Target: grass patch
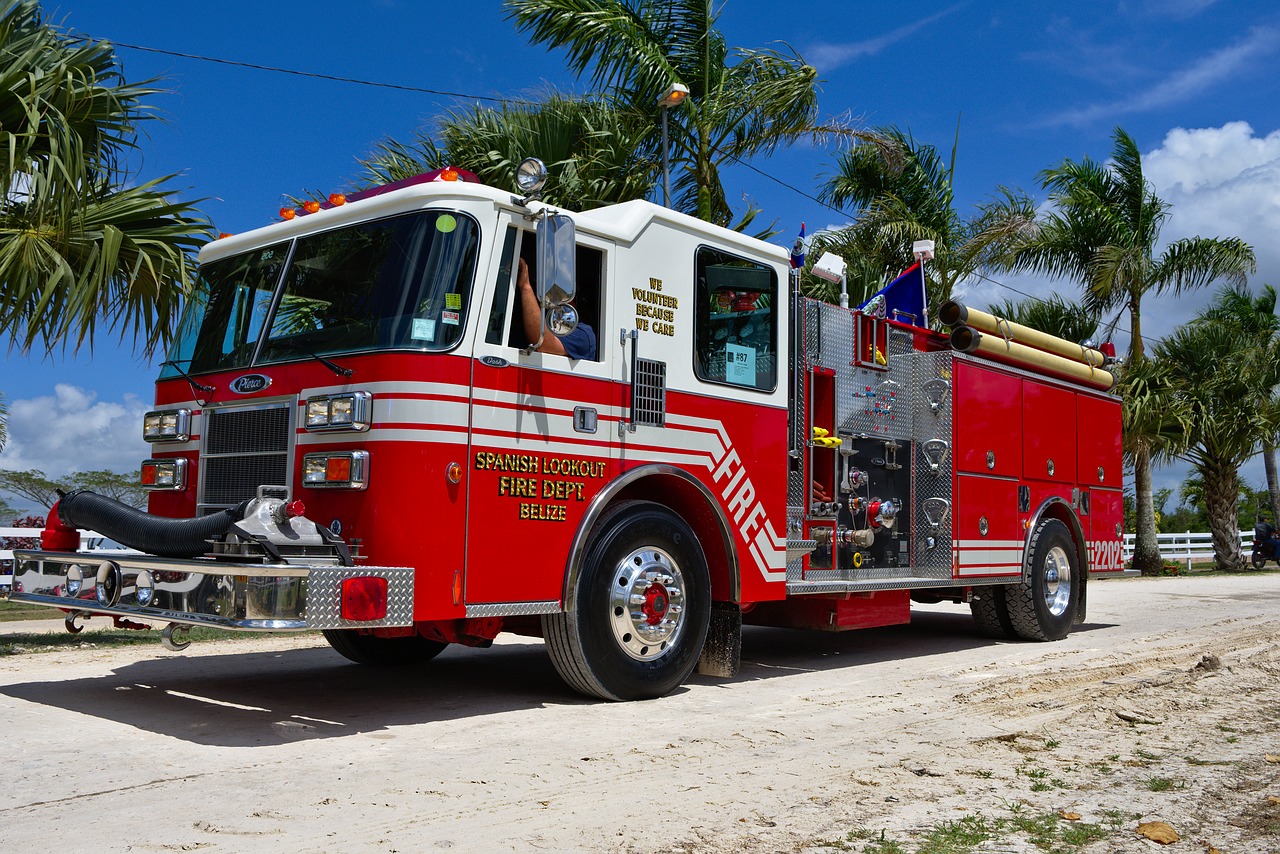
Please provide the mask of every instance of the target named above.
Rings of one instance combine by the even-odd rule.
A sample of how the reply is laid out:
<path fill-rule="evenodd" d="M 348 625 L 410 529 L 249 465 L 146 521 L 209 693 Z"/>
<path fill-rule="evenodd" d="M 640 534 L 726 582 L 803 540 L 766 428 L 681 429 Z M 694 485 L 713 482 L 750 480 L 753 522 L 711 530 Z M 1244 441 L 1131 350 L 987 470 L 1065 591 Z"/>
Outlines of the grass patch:
<path fill-rule="evenodd" d="M 864 828 L 852 829 L 843 839 L 814 841 L 809 845 L 843 851 L 855 851 L 866 854 L 966 854 L 979 850 L 989 850 L 993 841 L 998 847 L 1015 839 L 1025 840 L 1039 850 L 1056 854 L 1079 854 L 1085 847 L 1123 834 L 1126 823 L 1136 817 L 1119 811 L 1106 811 L 1100 823 L 1064 820 L 1057 813 L 1030 813 L 1023 804 L 1005 802 L 1009 817 L 993 817 L 977 814 L 954 820 L 944 820 L 927 829 L 905 833 L 907 840 L 894 839 L 884 830 L 875 831 Z"/>
<path fill-rule="evenodd" d="M 54 608 L 23 602 L 13 602 L 0 600 L 0 622 L 58 619 L 65 616 L 62 611 Z"/>
<path fill-rule="evenodd" d="M 1145 788 L 1153 792 L 1160 792 L 1169 791 L 1175 788 L 1175 781 L 1168 778 L 1152 776 L 1144 781 Z"/>

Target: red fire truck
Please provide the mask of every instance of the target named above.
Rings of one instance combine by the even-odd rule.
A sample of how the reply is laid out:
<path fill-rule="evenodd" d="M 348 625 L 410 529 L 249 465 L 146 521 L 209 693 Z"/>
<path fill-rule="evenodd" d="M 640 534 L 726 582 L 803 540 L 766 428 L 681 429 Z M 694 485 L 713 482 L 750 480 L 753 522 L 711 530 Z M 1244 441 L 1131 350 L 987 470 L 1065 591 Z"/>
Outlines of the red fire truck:
<path fill-rule="evenodd" d="M 1089 578 L 1122 574 L 1120 406 L 1100 353 L 951 304 L 942 308 L 952 334 L 803 298 L 787 250 L 640 200 L 572 214 L 538 201 L 539 163 L 531 165 L 520 195 L 476 182 L 454 168 L 283 213 L 281 222 L 212 242 L 201 250 L 199 283 L 157 381 L 155 408 L 142 426 L 154 456 L 141 464 L 149 514 L 85 491 L 65 494 L 50 515 L 41 550 L 17 552 L 9 598 L 64 609 L 72 631 L 89 615 L 108 615 L 127 627 L 162 622 L 164 645 L 181 649 L 189 626 L 275 631 L 318 630 L 346 658 L 369 664 L 425 662 L 452 643 L 486 647 L 502 631 L 543 637 L 559 674 L 577 691 L 610 700 L 668 694 L 694 671 L 730 677 L 738 670 L 743 623 L 829 631 L 907 623 L 912 601 L 968 603 L 981 632 L 1000 637 L 1053 641 L 1084 619 Z M 595 331 L 593 348 L 574 357 L 540 351 L 539 343 L 576 325 Z M 107 557 L 77 551 L 76 527 L 96 530 L 139 552 Z M 541 333 L 530 342 L 517 281 L 522 262 L 536 284 Z"/>

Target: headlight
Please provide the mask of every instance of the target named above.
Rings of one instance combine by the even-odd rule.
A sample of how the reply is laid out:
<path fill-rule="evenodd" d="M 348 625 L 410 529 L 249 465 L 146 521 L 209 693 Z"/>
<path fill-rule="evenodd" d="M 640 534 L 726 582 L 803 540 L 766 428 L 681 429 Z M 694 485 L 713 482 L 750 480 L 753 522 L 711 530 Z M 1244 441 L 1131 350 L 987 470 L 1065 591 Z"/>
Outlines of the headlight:
<path fill-rule="evenodd" d="M 371 393 L 360 391 L 336 395 L 308 398 L 306 402 L 305 427 L 310 431 L 327 431 L 340 430 L 363 431 L 369 429 L 371 421 Z"/>
<path fill-rule="evenodd" d="M 331 488 L 364 489 L 367 485 L 369 453 L 365 451 L 345 451 L 337 452 L 307 454 L 303 460 L 303 485 L 308 487 Z"/>
<path fill-rule="evenodd" d="M 154 581 L 150 572 L 143 570 L 138 572 L 135 581 L 135 597 L 138 605 L 142 607 L 146 607 L 150 605 L 154 597 Z"/>
<path fill-rule="evenodd" d="M 191 411 L 187 409 L 156 411 L 148 412 L 144 417 L 144 440 L 151 443 L 176 442 L 187 442 L 190 438 L 190 429 Z"/>
<path fill-rule="evenodd" d="M 142 463 L 140 473 L 140 485 L 147 490 L 171 490 L 176 491 L 185 489 L 186 483 L 187 460 L 180 458 L 166 458 L 162 459 L 148 459 Z"/>

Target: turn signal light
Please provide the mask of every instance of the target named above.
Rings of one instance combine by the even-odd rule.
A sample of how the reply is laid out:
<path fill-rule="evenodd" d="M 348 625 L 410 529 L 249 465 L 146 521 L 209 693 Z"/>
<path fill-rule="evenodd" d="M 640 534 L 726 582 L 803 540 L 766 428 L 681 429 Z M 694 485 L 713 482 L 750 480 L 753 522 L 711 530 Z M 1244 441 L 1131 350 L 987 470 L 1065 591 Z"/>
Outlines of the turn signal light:
<path fill-rule="evenodd" d="M 303 460 L 303 485 L 308 487 L 366 489 L 369 454 L 365 451 L 346 451 L 342 452 L 307 454 Z"/>
<path fill-rule="evenodd" d="M 373 576 L 361 576 L 342 580 L 340 587 L 340 615 L 343 620 L 363 622 L 381 620 L 386 617 L 388 608 L 388 582 L 386 578 Z"/>
<path fill-rule="evenodd" d="M 185 489 L 186 483 L 187 460 L 180 458 L 165 458 L 163 459 L 147 459 L 141 465 L 139 483 L 145 490 L 166 490 L 179 491 Z"/>

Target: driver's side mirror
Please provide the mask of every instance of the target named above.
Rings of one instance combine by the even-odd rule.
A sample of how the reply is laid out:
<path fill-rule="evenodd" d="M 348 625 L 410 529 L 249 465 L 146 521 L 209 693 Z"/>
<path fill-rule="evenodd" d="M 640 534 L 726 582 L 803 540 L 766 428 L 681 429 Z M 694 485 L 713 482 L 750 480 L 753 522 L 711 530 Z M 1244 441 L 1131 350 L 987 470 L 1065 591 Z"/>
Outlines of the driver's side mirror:
<path fill-rule="evenodd" d="M 538 262 L 537 291 L 542 304 L 547 307 L 563 305 L 573 300 L 576 292 L 576 234 L 573 219 L 564 215 L 547 215 L 540 220 L 537 227 L 536 243 Z"/>

